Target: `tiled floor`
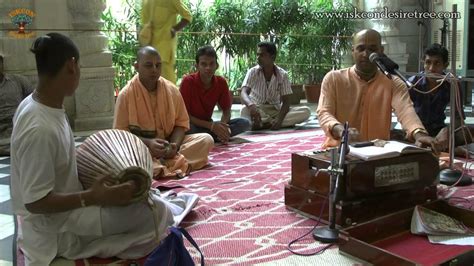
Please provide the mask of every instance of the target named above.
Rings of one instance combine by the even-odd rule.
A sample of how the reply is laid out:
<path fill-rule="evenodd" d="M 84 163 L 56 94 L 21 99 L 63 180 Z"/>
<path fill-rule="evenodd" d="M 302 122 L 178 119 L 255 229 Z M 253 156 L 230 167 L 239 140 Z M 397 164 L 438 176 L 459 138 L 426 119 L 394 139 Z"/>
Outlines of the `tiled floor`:
<path fill-rule="evenodd" d="M 12 258 L 12 244 L 14 229 L 13 219 L 10 202 L 10 195 L 9 186 L 10 182 L 9 178 L 10 167 L 9 165 L 10 161 L 8 157 L 0 157 L 0 265 L 7 265 L 11 264 Z"/>
<path fill-rule="evenodd" d="M 12 248 L 14 229 L 13 219 L 11 207 L 9 186 L 10 184 L 10 159 L 7 157 L 0 157 L 0 266 L 8 265 L 12 265 Z M 319 127 L 318 121 L 315 117 L 316 104 L 312 104 L 302 103 L 302 105 L 306 105 L 310 107 L 312 111 L 312 115 L 309 121 L 302 126 L 305 128 L 315 128 Z M 85 138 L 85 137 L 93 132 L 76 132 L 76 135 L 81 137 L 76 137 L 76 146 L 82 142 Z M 466 123 L 471 125 L 474 124 L 474 118 L 472 115 L 471 109 L 466 109 L 466 117 L 467 115 Z M 236 117 L 240 116 L 240 111 L 241 105 L 233 105 L 232 110 L 232 117 Z M 216 120 L 220 119 L 220 113 L 215 111 L 213 118 Z M 392 117 L 392 121 L 394 126 L 398 127 L 396 117 Z"/>
<path fill-rule="evenodd" d="M 12 265 L 13 256 L 12 251 L 13 240 L 14 230 L 14 223 L 12 213 L 10 197 L 10 157 L 0 157 L 0 266 Z M 80 144 L 86 137 L 76 137 L 76 146 Z"/>

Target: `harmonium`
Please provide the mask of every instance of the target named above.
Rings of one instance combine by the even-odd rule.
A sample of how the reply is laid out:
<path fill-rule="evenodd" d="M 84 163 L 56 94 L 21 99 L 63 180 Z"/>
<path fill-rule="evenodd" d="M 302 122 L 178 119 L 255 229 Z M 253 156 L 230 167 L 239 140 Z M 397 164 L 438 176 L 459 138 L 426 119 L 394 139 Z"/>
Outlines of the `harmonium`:
<path fill-rule="evenodd" d="M 345 163 L 343 167 L 344 173 L 341 177 L 340 183 L 339 200 L 336 204 L 335 218 L 336 224 L 342 227 L 346 227 L 373 219 L 437 199 L 436 186 L 438 182 L 439 166 L 438 159 L 429 152 L 402 155 L 398 157 L 367 161 L 361 160 L 350 155 L 346 155 Z M 292 153 L 291 180 L 285 187 L 285 204 L 287 208 L 308 217 L 322 220 L 327 222 L 329 217 L 329 203 L 330 177 L 328 173 L 319 170 L 328 168 L 331 162 L 330 151 L 316 151 L 314 152 Z"/>

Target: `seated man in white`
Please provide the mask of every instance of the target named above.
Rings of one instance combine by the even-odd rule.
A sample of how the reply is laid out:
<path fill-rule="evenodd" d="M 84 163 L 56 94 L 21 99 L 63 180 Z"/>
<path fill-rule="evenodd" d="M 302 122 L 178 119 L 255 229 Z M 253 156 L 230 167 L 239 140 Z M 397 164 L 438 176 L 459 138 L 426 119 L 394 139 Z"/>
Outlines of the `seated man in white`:
<path fill-rule="evenodd" d="M 257 45 L 258 47 L 257 55 L 258 59 L 258 65 L 249 69 L 242 85 L 241 98 L 242 102 L 245 106 L 241 111 L 241 116 L 249 119 L 252 123 L 252 129 L 254 130 L 271 128 L 272 130 L 276 130 L 282 127 L 292 127 L 296 124 L 306 121 L 310 116 L 311 112 L 309 108 L 305 106 L 290 108 L 289 96 L 292 92 L 287 72 L 274 63 L 276 58 L 277 52 L 275 44 L 270 42 L 262 42 Z"/>
<path fill-rule="evenodd" d="M 168 227 L 179 223 L 184 213 L 197 202 L 197 196 L 193 194 L 182 197 L 163 197 L 156 193 L 150 193 L 149 201 L 130 202 L 138 186 L 132 180 L 119 184 L 109 183 L 110 176 L 98 177 L 89 189 L 84 190 L 78 178 L 74 140 L 63 106 L 64 97 L 72 95 L 77 88 L 80 79 L 79 52 L 75 44 L 66 36 L 56 33 L 50 33 L 35 40 L 31 50 L 35 54 L 39 83 L 35 91 L 21 102 L 14 116 L 11 146 L 11 190 L 12 208 L 19 221 L 18 244 L 25 256 L 25 265 L 50 265 L 55 257 L 63 257 L 69 259 L 81 259 L 96 256 L 100 257 L 139 258 L 149 254 L 167 234 Z"/>

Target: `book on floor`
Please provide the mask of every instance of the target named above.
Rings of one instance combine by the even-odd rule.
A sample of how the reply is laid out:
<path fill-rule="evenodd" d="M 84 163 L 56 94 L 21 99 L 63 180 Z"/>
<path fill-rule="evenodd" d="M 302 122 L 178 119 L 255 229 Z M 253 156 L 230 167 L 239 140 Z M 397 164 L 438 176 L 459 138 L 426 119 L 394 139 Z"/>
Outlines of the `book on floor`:
<path fill-rule="evenodd" d="M 430 152 L 429 149 L 420 148 L 414 145 L 400 142 L 396 141 L 383 141 L 383 145 L 375 145 L 362 147 L 358 147 L 350 146 L 349 154 L 353 156 L 367 161 L 381 159 L 397 157 L 403 154 Z"/>
<path fill-rule="evenodd" d="M 446 215 L 418 205 L 415 206 L 411 222 L 411 227 L 410 229 L 411 233 L 419 235 L 425 235 L 448 236 L 454 236 L 458 235 L 460 236 L 473 235 L 473 232 L 460 221 L 457 220 Z"/>

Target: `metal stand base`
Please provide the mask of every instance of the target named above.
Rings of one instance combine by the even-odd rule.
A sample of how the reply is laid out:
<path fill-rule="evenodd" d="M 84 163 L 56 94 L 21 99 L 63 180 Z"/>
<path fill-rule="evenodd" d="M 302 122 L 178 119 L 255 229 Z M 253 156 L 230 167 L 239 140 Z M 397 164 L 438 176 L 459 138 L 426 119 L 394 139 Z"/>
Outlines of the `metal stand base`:
<path fill-rule="evenodd" d="M 460 170 L 449 169 L 445 169 L 441 171 L 440 171 L 439 175 L 440 179 L 440 183 L 446 185 L 450 186 L 457 182 L 460 177 L 461 177 L 462 173 Z M 457 185 L 458 186 L 465 186 L 470 185 L 472 184 L 472 180 L 471 176 L 470 176 L 465 173 L 464 175 Z"/>
<path fill-rule="evenodd" d="M 321 226 L 323 227 L 318 227 L 313 231 L 313 235 L 314 239 L 323 243 L 336 243 L 338 240 L 339 230 L 334 228 L 334 229 L 329 228 L 329 226 Z"/>

